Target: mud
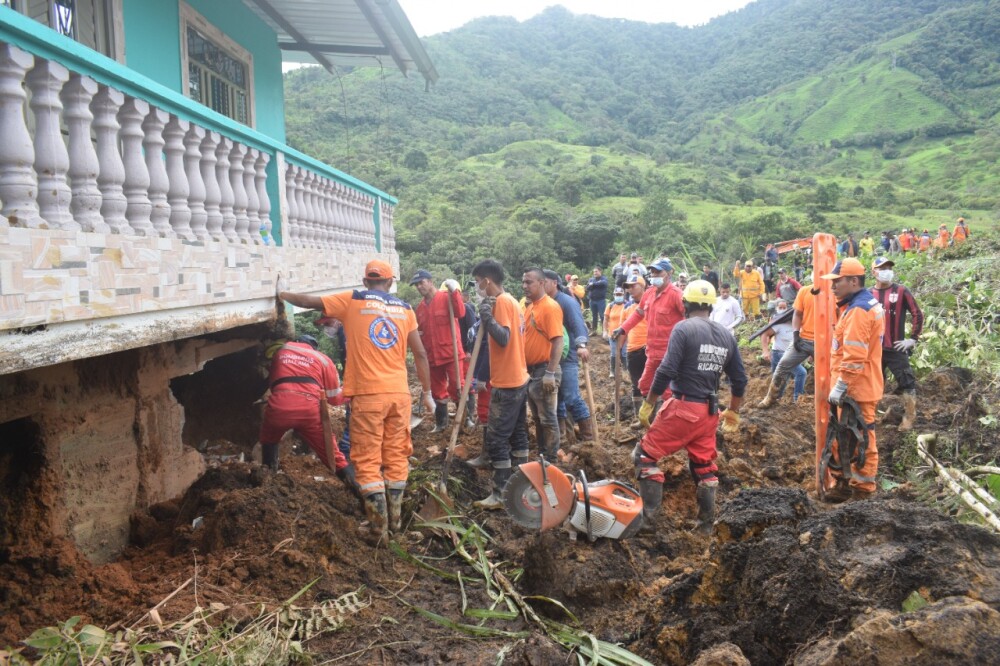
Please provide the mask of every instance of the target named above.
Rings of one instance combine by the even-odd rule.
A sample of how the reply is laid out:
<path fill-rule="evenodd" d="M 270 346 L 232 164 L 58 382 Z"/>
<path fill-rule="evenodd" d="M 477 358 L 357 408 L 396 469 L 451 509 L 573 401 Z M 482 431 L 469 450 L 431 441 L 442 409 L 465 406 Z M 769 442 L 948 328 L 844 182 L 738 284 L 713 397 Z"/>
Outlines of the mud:
<path fill-rule="evenodd" d="M 462 434 L 447 491 L 457 511 L 466 513 L 490 535 L 491 560 L 507 563 L 519 590 L 541 615 L 571 622 L 565 611 L 546 599 L 559 601 L 597 638 L 621 644 L 655 664 L 708 664 L 987 663 L 995 653 L 1000 592 L 1000 539 L 979 528 L 959 523 L 917 503 L 905 477 L 912 464 L 912 434 L 897 434 L 898 397 L 887 396 L 879 432 L 883 476 L 902 484 L 872 500 L 833 508 L 814 502 L 813 402 L 792 405 L 788 394 L 779 406 L 767 411 L 753 408 L 766 388 L 767 369 L 747 356 L 751 379 L 740 433 L 719 438 L 719 522 L 710 537 L 694 533 L 694 485 L 682 453 L 660 462 L 666 478 L 664 503 L 652 529 L 626 541 L 572 542 L 561 529 L 540 535 L 523 530 L 501 513 L 476 511 L 470 504 L 490 492 L 490 474 L 460 463 L 481 450 L 481 432 Z M 577 658 L 535 631 L 529 639 L 471 639 L 414 612 L 414 605 L 462 623 L 463 592 L 456 584 L 374 545 L 355 498 L 290 436 L 282 444 L 282 474 L 264 473 L 249 462 L 251 451 L 241 437 L 223 435 L 237 417 L 229 415 L 191 435 L 212 466 L 184 495 L 132 515 L 130 545 L 115 563 L 94 566 L 69 543 L 30 532 L 0 549 L 0 643 L 14 643 L 35 629 L 77 614 L 106 627 L 140 621 L 146 611 L 193 578 L 161 611 L 165 619 L 178 618 L 207 603 L 280 602 L 319 577 L 302 601 L 322 599 L 360 589 L 372 602 L 342 630 L 308 643 L 307 648 L 326 658 L 345 656 L 344 663 L 494 663 L 502 649 L 507 664 L 575 664 Z M 437 558 L 435 565 L 473 582 L 478 574 L 450 557 L 451 543 L 421 526 L 416 515 L 438 480 L 449 434 L 431 434 L 427 422 L 414 431 L 413 469 L 404 514 L 411 531 L 396 540 L 410 554 Z M 613 396 L 603 341 L 593 339 L 592 371 L 600 441 L 573 446 L 564 471 L 585 470 L 589 478 L 632 479 L 631 442 L 615 442 Z M 967 388 L 921 411 L 918 427 L 990 455 L 997 445 L 975 429 L 981 404 L 967 401 Z M 469 582 L 463 589 L 468 607 L 490 607 L 484 588 Z M 623 395 L 619 439 L 642 434 L 631 426 L 631 401 Z M 490 619 L 483 625 L 508 631 L 532 631 L 527 621 Z M 921 391 L 934 391 L 961 376 L 942 372 L 927 379 Z M 905 614 L 901 604 L 915 592 L 929 605 Z M 182 402 L 202 400 L 192 386 L 179 387 Z M 333 430 L 343 429 L 339 412 Z"/>

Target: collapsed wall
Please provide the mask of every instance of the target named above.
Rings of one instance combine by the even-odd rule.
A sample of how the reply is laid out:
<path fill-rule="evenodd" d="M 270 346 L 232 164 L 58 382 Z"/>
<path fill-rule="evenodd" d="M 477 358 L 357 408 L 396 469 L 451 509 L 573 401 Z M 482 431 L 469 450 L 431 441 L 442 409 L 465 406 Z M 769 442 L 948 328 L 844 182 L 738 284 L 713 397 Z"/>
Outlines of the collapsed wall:
<path fill-rule="evenodd" d="M 264 388 L 255 367 L 260 334 L 248 326 L 241 334 L 232 330 L 225 339 L 196 338 L 126 351 L 0 376 L 0 559 L 7 560 L 11 552 L 51 538 L 67 538 L 92 562 L 107 562 L 127 545 L 132 511 L 181 495 L 205 470 L 205 461 L 195 446 L 204 439 L 234 432 L 252 446 L 258 417 L 252 402 Z"/>

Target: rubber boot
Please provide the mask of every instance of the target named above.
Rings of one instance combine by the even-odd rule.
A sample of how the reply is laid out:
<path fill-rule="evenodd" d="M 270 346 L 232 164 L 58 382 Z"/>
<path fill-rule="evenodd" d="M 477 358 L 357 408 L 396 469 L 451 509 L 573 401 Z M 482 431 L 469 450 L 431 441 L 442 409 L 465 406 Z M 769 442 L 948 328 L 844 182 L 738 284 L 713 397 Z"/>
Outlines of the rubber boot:
<path fill-rule="evenodd" d="M 595 437 L 592 425 L 592 419 L 589 417 L 578 422 L 579 432 L 577 436 L 577 441 L 594 441 Z"/>
<path fill-rule="evenodd" d="M 559 418 L 560 440 L 570 445 L 575 444 L 578 439 L 574 425 L 574 423 L 567 417 Z"/>
<path fill-rule="evenodd" d="M 916 395 L 914 391 L 905 391 L 902 396 L 904 411 L 904 416 L 897 430 L 903 432 L 911 430 L 914 426 L 916 415 Z"/>
<path fill-rule="evenodd" d="M 866 490 L 852 485 L 850 500 L 855 501 L 871 499 L 876 496 L 876 490 Z"/>
<path fill-rule="evenodd" d="M 447 430 L 449 418 L 448 413 L 448 405 L 447 401 L 437 401 L 435 411 L 435 425 L 431 432 L 436 433 Z"/>
<path fill-rule="evenodd" d="M 777 402 L 780 391 L 775 380 L 772 377 L 766 396 L 757 404 L 758 408 L 768 409 Z"/>
<path fill-rule="evenodd" d="M 487 428 L 483 427 L 483 447 L 481 453 L 474 458 L 469 459 L 464 462 L 475 469 L 481 469 L 490 466 L 491 462 L 487 455 L 486 441 L 487 437 Z"/>
<path fill-rule="evenodd" d="M 261 448 L 262 464 L 273 472 L 277 472 L 279 467 L 279 443 L 262 443 Z"/>
<path fill-rule="evenodd" d="M 404 489 L 389 489 L 387 495 L 388 528 L 393 533 L 399 533 L 402 529 L 402 505 L 404 493 Z"/>
<path fill-rule="evenodd" d="M 475 507 L 487 510 L 503 510 L 502 490 L 512 475 L 513 471 L 509 466 L 504 468 L 494 468 L 493 475 L 493 487 L 490 495 L 483 499 L 472 503 Z"/>
<path fill-rule="evenodd" d="M 842 478 L 837 478 L 835 486 L 827 491 L 823 497 L 823 502 L 834 504 L 842 503 L 851 498 L 852 493 L 848 481 Z"/>
<path fill-rule="evenodd" d="M 663 482 L 656 481 L 651 479 L 639 479 L 639 486 L 640 495 L 643 503 L 643 511 L 644 525 L 652 529 L 652 522 L 655 518 L 660 508 L 663 498 Z"/>
<path fill-rule="evenodd" d="M 476 403 L 472 393 L 470 391 L 466 404 L 466 412 L 465 429 L 470 432 L 472 432 L 476 429 L 478 421 L 477 416 Z"/>
<path fill-rule="evenodd" d="M 696 496 L 698 507 L 698 522 L 697 531 L 706 535 L 711 534 L 715 519 L 715 502 L 718 480 L 698 482 L 696 492 Z"/>
<path fill-rule="evenodd" d="M 520 465 L 528 463 L 529 458 L 528 453 L 526 452 L 522 455 L 511 454 L 512 470 L 516 471 Z"/>
<path fill-rule="evenodd" d="M 366 517 L 370 523 L 373 532 L 383 538 L 388 537 L 388 519 L 386 497 L 384 493 L 372 493 L 365 496 L 365 509 Z"/>
<path fill-rule="evenodd" d="M 632 396 L 633 412 L 633 421 L 630 427 L 635 428 L 639 428 L 643 427 L 638 419 L 639 411 L 641 407 L 644 400 L 641 396 Z"/>

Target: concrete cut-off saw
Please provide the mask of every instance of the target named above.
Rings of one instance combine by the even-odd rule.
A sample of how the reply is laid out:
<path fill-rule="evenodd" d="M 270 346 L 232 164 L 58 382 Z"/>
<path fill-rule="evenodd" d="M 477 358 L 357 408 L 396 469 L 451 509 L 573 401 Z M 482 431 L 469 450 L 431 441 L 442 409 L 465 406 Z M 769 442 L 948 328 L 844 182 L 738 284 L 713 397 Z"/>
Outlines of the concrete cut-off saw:
<path fill-rule="evenodd" d="M 514 521 L 529 529 L 544 531 L 562 524 L 574 541 L 578 534 L 584 534 L 591 542 L 600 537 L 624 539 L 634 535 L 641 529 L 643 518 L 641 496 L 632 486 L 615 480 L 604 480 L 588 484 L 584 471 L 580 471 L 577 478 L 566 474 L 543 459 L 520 465 L 505 485 L 502 496 L 505 509 Z"/>

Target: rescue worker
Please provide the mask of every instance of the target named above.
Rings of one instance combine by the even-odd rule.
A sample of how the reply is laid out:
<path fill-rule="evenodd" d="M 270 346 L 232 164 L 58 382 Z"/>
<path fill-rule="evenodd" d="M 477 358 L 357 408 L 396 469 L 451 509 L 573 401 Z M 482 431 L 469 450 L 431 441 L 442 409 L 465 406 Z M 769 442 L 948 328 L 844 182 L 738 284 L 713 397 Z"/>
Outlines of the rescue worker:
<path fill-rule="evenodd" d="M 686 287 L 682 297 L 686 319 L 674 327 L 668 352 L 656 371 L 652 387 L 640 409 L 640 421 L 650 428 L 633 451 L 645 520 L 654 520 L 662 502 L 664 475 L 657 465 L 659 460 L 683 448 L 687 451 L 690 471 L 696 484 L 699 531 L 706 534 L 711 531 L 715 515 L 715 497 L 718 484 L 716 460 L 716 431 L 721 417 L 724 433 L 735 432 L 739 426 L 739 409 L 748 380 L 736 341 L 729 331 L 708 318 L 717 295 L 708 281 L 695 280 Z M 720 377 L 724 371 L 731 383 L 731 393 L 728 410 L 718 414 L 718 389 Z M 661 395 L 668 396 L 653 421 L 654 405 Z"/>
<path fill-rule="evenodd" d="M 888 370 L 895 378 L 903 398 L 904 416 L 899 426 L 900 431 L 912 430 L 916 416 L 916 379 L 910 364 L 910 357 L 922 331 L 923 314 L 911 292 L 907 287 L 894 282 L 893 261 L 883 257 L 875 259 L 872 268 L 877 283 L 872 291 L 885 313 L 885 330 L 882 340 L 882 352 L 881 365 L 884 379 Z M 907 312 L 912 320 L 909 338 L 905 332 Z"/>
<path fill-rule="evenodd" d="M 788 378 L 795 368 L 814 354 L 815 328 L 814 319 L 815 297 L 820 291 L 811 284 L 798 291 L 793 305 L 792 326 L 792 346 L 785 351 L 773 372 L 767 393 L 757 406 L 761 408 L 770 408 L 783 393 Z"/>
<path fill-rule="evenodd" d="M 594 438 L 589 407 L 580 394 L 579 383 L 579 360 L 589 361 L 588 340 L 588 333 L 584 319 L 573 298 L 562 290 L 558 273 L 550 270 L 543 270 L 545 294 L 558 304 L 562 313 L 562 324 L 569 337 L 569 347 L 562 356 L 560 362 L 561 379 L 558 392 L 557 413 L 562 437 L 564 440 L 566 431 L 574 426 L 568 420 L 569 414 L 580 429 L 576 439 L 591 442 Z"/>
<path fill-rule="evenodd" d="M 460 324 L 465 315 L 465 307 L 458 282 L 452 278 L 444 281 L 445 291 L 439 291 L 430 272 L 418 269 L 409 282 L 422 297 L 415 313 L 421 340 L 428 357 L 431 381 L 431 392 L 436 406 L 434 411 L 435 425 L 431 432 L 442 432 L 448 428 L 448 397 L 457 405 L 459 401 L 461 378 L 457 376 L 458 369 L 455 364 L 455 344 L 462 340 Z M 458 349 L 459 358 L 466 356 L 464 350 Z"/>
<path fill-rule="evenodd" d="M 776 369 L 783 355 L 791 349 L 794 339 L 792 322 L 785 321 L 774 325 L 760 336 L 763 355 L 765 360 L 770 363 L 772 375 Z M 800 363 L 791 371 L 794 377 L 793 394 L 793 402 L 797 404 L 800 398 L 804 393 L 807 371 Z M 776 303 L 774 319 L 778 318 L 786 312 L 789 306 L 788 302 L 780 298 Z M 774 400 L 779 400 L 782 396 L 784 386 L 781 386 Z"/>
<path fill-rule="evenodd" d="M 352 400 L 351 431 L 353 461 L 368 520 L 377 534 L 385 538 L 389 529 L 398 532 L 401 528 L 402 500 L 408 477 L 412 444 L 410 435 L 411 399 L 407 377 L 407 351 L 412 352 L 415 367 L 422 389 L 422 400 L 427 411 L 434 410 L 427 355 L 420 338 L 415 315 L 409 304 L 388 292 L 394 280 L 392 267 L 384 261 L 374 260 L 366 265 L 362 282 L 366 289 L 321 296 L 280 291 L 279 298 L 297 307 L 322 310 L 324 316 L 339 319 L 343 324 L 347 340 L 347 364 L 345 370 L 344 395 Z"/>
<path fill-rule="evenodd" d="M 595 266 L 593 270 L 593 276 L 589 279 L 585 289 L 589 301 L 591 314 L 591 334 L 600 334 L 603 330 L 605 309 L 607 305 L 607 298 L 608 280 L 604 276 L 601 268 Z"/>
<path fill-rule="evenodd" d="M 765 292 L 763 277 L 754 267 L 753 260 L 747 260 L 742 271 L 737 266 L 734 270 L 734 275 L 737 280 L 744 314 L 746 318 L 758 318 L 760 314 L 760 298 Z"/>
<path fill-rule="evenodd" d="M 526 421 L 526 411 L 529 377 L 525 364 L 524 323 L 518 303 L 502 286 L 506 276 L 502 267 L 496 260 L 488 259 L 478 263 L 472 270 L 478 293 L 482 299 L 479 306 L 480 324 L 485 328 L 490 360 L 489 371 L 491 390 L 488 420 L 485 436 L 484 454 L 493 470 L 492 489 L 487 497 L 474 503 L 478 507 L 491 510 L 503 509 L 501 492 L 512 474 L 512 467 L 528 462 L 529 446 Z M 469 464 L 475 467 L 485 466 L 485 461 L 470 460 Z"/>
<path fill-rule="evenodd" d="M 524 316 L 524 358 L 529 376 L 527 402 L 538 425 L 536 434 L 539 454 L 550 460 L 554 460 L 560 448 L 560 434 L 557 414 L 558 392 L 561 381 L 560 361 L 564 344 L 563 337 L 563 313 L 559 305 L 545 293 L 545 278 L 542 269 L 532 267 L 523 272 L 522 285 L 527 301 Z M 492 358 L 491 366 L 499 363 L 498 359 Z"/>
<path fill-rule="evenodd" d="M 865 499 L 875 495 L 878 455 L 875 433 L 875 418 L 876 406 L 883 393 L 882 354 L 882 339 L 885 321 L 882 306 L 864 285 L 866 272 L 859 260 L 848 258 L 837 263 L 831 273 L 821 277 L 832 281 L 832 289 L 837 303 L 839 318 L 834 329 L 831 360 L 831 388 L 828 399 L 833 406 L 842 407 L 845 398 L 850 397 L 858 404 L 867 438 L 864 456 L 864 464 L 859 467 L 855 460 L 841 461 L 838 441 L 834 438 L 832 463 L 830 469 L 836 485 L 823 496 L 826 502 L 837 503 L 852 499 Z"/>
<path fill-rule="evenodd" d="M 858 243 L 860 256 L 865 257 L 869 257 L 873 255 L 875 246 L 874 241 L 871 237 L 870 232 L 866 231 L 860 242 Z"/>
<path fill-rule="evenodd" d="M 603 317 L 606 329 L 603 336 L 607 341 L 611 339 L 610 332 L 620 327 L 625 322 L 627 305 L 623 287 L 617 287 L 614 291 L 613 300 L 608 304 Z M 613 349 L 610 349 L 610 363 L 609 378 L 613 378 L 615 369 L 620 361 L 624 365 L 626 357 L 626 343 L 622 341 L 617 359 Z"/>
<path fill-rule="evenodd" d="M 735 336 L 735 328 L 744 321 L 743 309 L 737 299 L 731 297 L 731 287 L 729 283 L 723 283 L 719 293 L 719 297 L 713 306 L 710 318 L 714 321 L 721 324 Z"/>
<path fill-rule="evenodd" d="M 627 335 L 626 352 L 626 365 L 632 386 L 632 393 L 633 413 L 637 419 L 639 406 L 642 400 L 639 384 L 647 361 L 646 346 L 648 338 L 648 322 L 644 317 L 631 330 Z M 644 293 L 647 289 L 644 277 L 632 275 L 626 284 L 631 300 L 623 313 L 624 323 L 638 308 Z"/>
<path fill-rule="evenodd" d="M 318 350 L 318 341 L 312 335 L 302 335 L 293 342 L 287 342 L 272 355 L 269 377 L 270 394 L 265 409 L 259 437 L 261 444 L 263 464 L 276 472 L 279 465 L 279 442 L 286 431 L 293 430 L 305 441 L 327 467 L 335 470 L 336 474 L 355 494 L 359 494 L 354 468 L 337 444 L 336 439 L 324 424 L 322 410 L 327 410 L 327 404 L 342 406 L 345 402 L 336 367 L 330 358 Z M 324 435 L 330 436 L 335 461 L 328 460 Z"/>
<path fill-rule="evenodd" d="M 681 297 L 682 292 L 669 280 L 674 269 L 668 259 L 660 259 L 649 267 L 651 288 L 645 291 L 638 307 L 620 327 L 612 334 L 615 339 L 629 332 L 643 320 L 648 321 L 646 348 L 646 363 L 638 385 L 641 395 L 647 395 L 653 382 L 653 377 L 667 351 L 669 340 L 674 326 L 684 319 L 684 309 Z"/>
<path fill-rule="evenodd" d="M 967 225 L 963 217 L 959 217 L 952 233 L 952 239 L 955 244 L 962 244 L 971 234 Z"/>
<path fill-rule="evenodd" d="M 945 225 L 941 224 L 939 227 L 938 233 L 934 240 L 934 247 L 939 251 L 947 248 L 950 244 L 950 235 Z"/>
<path fill-rule="evenodd" d="M 922 233 L 918 240 L 918 252 L 922 253 L 924 252 L 928 252 L 931 246 L 931 240 L 929 232 L 926 228 Z"/>

